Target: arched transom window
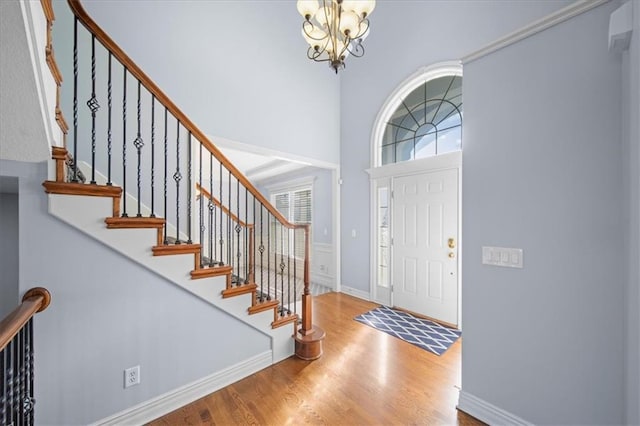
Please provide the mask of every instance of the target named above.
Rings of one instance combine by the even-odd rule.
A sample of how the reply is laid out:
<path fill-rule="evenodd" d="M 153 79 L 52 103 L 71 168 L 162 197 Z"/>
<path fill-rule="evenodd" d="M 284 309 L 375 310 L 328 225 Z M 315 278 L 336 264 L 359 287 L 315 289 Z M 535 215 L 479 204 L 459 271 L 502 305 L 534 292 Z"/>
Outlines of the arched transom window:
<path fill-rule="evenodd" d="M 428 157 L 454 151 L 461 151 L 462 141 L 462 77 L 458 75 L 443 75 L 429 80 L 421 84 L 404 97 L 386 123 L 380 146 L 380 154 L 379 158 L 382 165 Z"/>

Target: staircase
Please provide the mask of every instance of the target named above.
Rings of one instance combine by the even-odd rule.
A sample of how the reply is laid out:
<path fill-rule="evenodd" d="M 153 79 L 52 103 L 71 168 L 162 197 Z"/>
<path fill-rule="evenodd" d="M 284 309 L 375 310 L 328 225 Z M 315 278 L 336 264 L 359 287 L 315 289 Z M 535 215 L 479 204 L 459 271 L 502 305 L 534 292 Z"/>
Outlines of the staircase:
<path fill-rule="evenodd" d="M 63 146 L 51 148 L 56 178 L 42 183 L 49 198 L 50 213 L 201 298 L 272 337 L 273 363 L 294 354 L 309 361 L 321 356 L 324 331 L 312 324 L 312 304 L 309 286 L 310 225 L 287 222 L 278 211 L 216 147 L 209 139 L 85 12 L 79 0 L 67 0 L 75 17 L 73 27 L 73 77 L 63 90 L 73 90 L 72 123 L 68 126 L 61 103 L 62 76 L 55 59 L 50 31 L 54 20 L 51 0 L 42 0 L 48 24 L 46 59 L 58 88 L 55 110 L 56 120 L 63 135 Z"/>

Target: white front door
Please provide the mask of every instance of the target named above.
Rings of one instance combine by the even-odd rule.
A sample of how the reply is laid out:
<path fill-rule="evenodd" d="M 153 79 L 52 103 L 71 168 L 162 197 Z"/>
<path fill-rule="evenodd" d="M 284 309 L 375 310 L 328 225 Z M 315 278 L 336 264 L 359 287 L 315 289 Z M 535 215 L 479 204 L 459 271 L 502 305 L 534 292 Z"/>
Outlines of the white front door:
<path fill-rule="evenodd" d="M 393 252 L 392 259 L 393 304 L 398 307 L 454 325 L 458 324 L 458 169 L 446 170 L 395 178 L 393 182 L 392 215 Z"/>

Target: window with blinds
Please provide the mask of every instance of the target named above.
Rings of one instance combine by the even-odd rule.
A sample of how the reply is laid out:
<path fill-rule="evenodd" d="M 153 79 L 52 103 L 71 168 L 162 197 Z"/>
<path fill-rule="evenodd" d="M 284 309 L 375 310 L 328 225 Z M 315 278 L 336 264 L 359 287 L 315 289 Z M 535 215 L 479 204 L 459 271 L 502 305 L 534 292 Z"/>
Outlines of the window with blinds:
<path fill-rule="evenodd" d="M 271 199 L 277 210 L 290 222 L 296 224 L 312 224 L 312 192 L 311 187 L 276 193 L 272 194 Z M 298 259 L 303 259 L 305 247 L 304 233 L 302 230 L 290 231 L 285 230 L 273 223 L 272 233 L 274 246 L 277 253 L 282 253 L 286 254 L 291 253 Z"/>

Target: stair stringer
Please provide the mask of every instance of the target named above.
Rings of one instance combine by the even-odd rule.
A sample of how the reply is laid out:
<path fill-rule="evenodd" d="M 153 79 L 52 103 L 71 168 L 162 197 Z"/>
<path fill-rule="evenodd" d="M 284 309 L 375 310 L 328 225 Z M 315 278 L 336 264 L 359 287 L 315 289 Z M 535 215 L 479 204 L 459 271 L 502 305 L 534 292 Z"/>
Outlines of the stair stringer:
<path fill-rule="evenodd" d="M 271 338 L 272 361 L 274 364 L 294 354 L 294 330 L 288 326 L 272 329 L 273 314 L 271 310 L 253 315 L 247 314 L 252 301 L 252 294 L 245 294 L 234 297 L 223 299 L 221 293 L 226 284 L 226 276 L 192 280 L 189 272 L 194 269 L 194 255 L 153 256 L 151 248 L 156 240 L 157 231 L 153 229 L 107 229 L 104 220 L 111 214 L 112 202 L 110 198 L 48 194 L 48 209 L 50 214 L 118 252 L 135 262 L 245 323 Z"/>

